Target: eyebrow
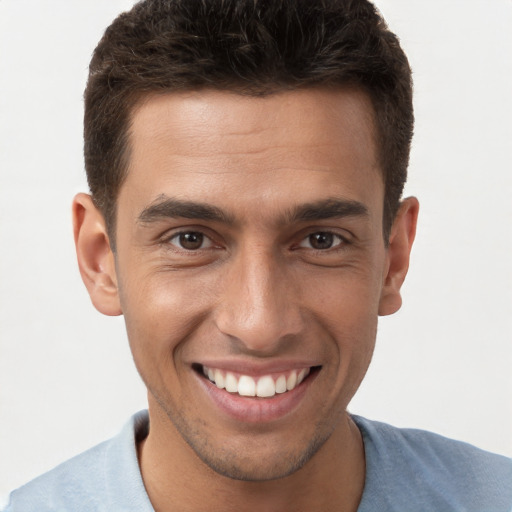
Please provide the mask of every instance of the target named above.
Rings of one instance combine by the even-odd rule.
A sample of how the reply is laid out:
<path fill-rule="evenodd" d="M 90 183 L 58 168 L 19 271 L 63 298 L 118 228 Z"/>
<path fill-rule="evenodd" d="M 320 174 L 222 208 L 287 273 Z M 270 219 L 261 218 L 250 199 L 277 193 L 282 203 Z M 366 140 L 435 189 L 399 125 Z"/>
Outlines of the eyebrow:
<path fill-rule="evenodd" d="M 154 203 L 145 208 L 138 217 L 138 221 L 143 224 L 153 222 L 167 218 L 182 218 L 203 220 L 216 221 L 228 224 L 234 224 L 234 219 L 220 208 L 204 203 L 199 203 L 191 201 L 185 201 L 165 196 L 160 196 Z"/>
<path fill-rule="evenodd" d="M 218 207 L 205 203 L 200 203 L 192 201 L 186 201 L 162 195 L 153 203 L 144 209 L 137 218 L 140 223 L 145 224 L 169 218 L 181 218 L 214 221 L 230 225 L 235 225 L 235 218 Z M 355 217 L 369 217 L 368 207 L 358 201 L 334 198 L 329 198 L 296 206 L 285 213 L 280 220 L 286 224 L 290 224 L 300 222 L 317 221 L 332 218 Z"/>
<path fill-rule="evenodd" d="M 368 217 L 369 213 L 368 208 L 362 203 L 358 201 L 334 198 L 330 198 L 297 206 L 286 214 L 286 221 L 290 223 L 299 222 L 315 221 L 333 218 L 356 217 Z"/>

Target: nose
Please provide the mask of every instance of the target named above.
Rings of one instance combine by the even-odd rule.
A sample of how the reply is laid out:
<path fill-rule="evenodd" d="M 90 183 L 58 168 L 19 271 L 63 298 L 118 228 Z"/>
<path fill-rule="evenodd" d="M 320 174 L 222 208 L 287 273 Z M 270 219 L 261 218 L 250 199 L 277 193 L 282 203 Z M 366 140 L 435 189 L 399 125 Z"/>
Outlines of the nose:
<path fill-rule="evenodd" d="M 256 355 L 267 356 L 275 354 L 303 331 L 304 324 L 299 303 L 298 283 L 294 280 L 291 270 L 287 268 L 286 263 L 268 251 L 247 249 L 237 256 L 228 264 L 229 268 L 223 284 L 215 314 L 215 321 L 218 329 L 236 343 L 242 351 Z"/>

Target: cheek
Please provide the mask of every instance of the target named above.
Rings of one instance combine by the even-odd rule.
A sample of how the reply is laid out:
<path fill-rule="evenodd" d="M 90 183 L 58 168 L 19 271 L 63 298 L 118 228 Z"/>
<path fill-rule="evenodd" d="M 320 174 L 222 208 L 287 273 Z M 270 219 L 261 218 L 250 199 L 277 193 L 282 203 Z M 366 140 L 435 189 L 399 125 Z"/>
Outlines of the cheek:
<path fill-rule="evenodd" d="M 376 321 L 382 286 L 381 285 L 382 278 L 379 272 L 368 270 L 367 265 L 359 268 L 341 269 L 331 269 L 327 271 L 308 274 L 302 293 L 303 300 L 310 303 L 310 308 L 315 310 L 331 327 L 359 331 L 368 323 L 373 325 Z"/>
<path fill-rule="evenodd" d="M 359 387 L 368 369 L 374 352 L 378 321 L 377 310 L 378 302 L 375 298 L 375 293 L 369 293 L 367 288 L 354 287 L 349 289 L 346 287 L 343 293 L 339 292 L 336 300 L 332 301 L 329 308 L 324 309 L 323 326 L 331 341 L 332 356 L 330 360 L 332 364 L 330 372 L 333 389 L 337 389 L 337 397 L 344 410 L 346 408 Z"/>
<path fill-rule="evenodd" d="M 150 360 L 158 367 L 171 364 L 176 352 L 180 349 L 181 343 L 189 338 L 199 326 L 206 315 L 212 300 L 204 279 L 192 279 L 180 278 L 172 271 L 157 271 L 137 274 L 131 273 L 129 278 L 122 280 L 123 284 L 120 288 L 121 303 L 130 344 L 136 364 L 141 364 Z"/>
<path fill-rule="evenodd" d="M 309 309 L 314 312 L 316 322 L 321 325 L 323 330 L 331 340 L 331 346 L 337 354 L 336 359 L 339 365 L 338 376 L 341 381 L 353 380 L 353 387 L 357 387 L 368 367 L 374 350 L 378 318 L 378 310 L 380 294 L 380 278 L 378 273 L 372 274 L 366 268 L 366 272 L 333 272 L 329 279 L 323 279 L 322 291 L 311 295 Z"/>

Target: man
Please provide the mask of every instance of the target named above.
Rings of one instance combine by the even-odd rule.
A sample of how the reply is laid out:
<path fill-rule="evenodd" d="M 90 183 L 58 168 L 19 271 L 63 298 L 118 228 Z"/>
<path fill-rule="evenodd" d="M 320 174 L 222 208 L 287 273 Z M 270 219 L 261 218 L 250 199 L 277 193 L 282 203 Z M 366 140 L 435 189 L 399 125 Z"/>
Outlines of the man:
<path fill-rule="evenodd" d="M 364 376 L 373 352 L 378 315 L 389 315 L 401 308 L 400 289 L 407 271 L 419 206 L 415 198 L 400 200 L 405 180 L 413 121 L 410 70 L 399 44 L 369 2 L 243 1 L 158 1 L 142 2 L 113 22 L 94 53 L 85 98 L 85 159 L 91 195 L 79 194 L 73 203 L 75 238 L 81 274 L 95 307 L 106 315 L 124 315 L 134 360 L 148 389 L 149 415 L 138 414 L 118 437 L 91 450 L 13 493 L 8 510 L 294 510 L 509 510 L 512 505 L 512 461 L 421 431 L 400 430 L 347 414 L 346 408 Z"/>

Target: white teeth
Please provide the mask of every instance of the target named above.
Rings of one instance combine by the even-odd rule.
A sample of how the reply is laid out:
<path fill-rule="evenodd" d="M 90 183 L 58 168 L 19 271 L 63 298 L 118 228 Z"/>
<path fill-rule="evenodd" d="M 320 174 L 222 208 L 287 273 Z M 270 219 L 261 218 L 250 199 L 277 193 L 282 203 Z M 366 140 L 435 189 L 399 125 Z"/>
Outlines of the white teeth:
<path fill-rule="evenodd" d="M 249 376 L 244 375 L 239 378 L 238 384 L 238 394 L 242 396 L 256 396 L 256 384 L 253 378 Z"/>
<path fill-rule="evenodd" d="M 238 391 L 238 382 L 236 378 L 232 373 L 228 372 L 226 375 L 225 382 L 225 388 L 228 392 L 235 393 Z"/>
<path fill-rule="evenodd" d="M 282 374 L 277 380 L 275 384 L 275 389 L 276 393 L 283 393 L 287 391 L 286 381 L 286 377 Z"/>
<path fill-rule="evenodd" d="M 238 376 L 231 372 L 224 372 L 219 369 L 214 369 L 203 366 L 203 374 L 214 384 L 221 389 L 225 389 L 230 393 L 237 393 L 242 396 L 267 398 L 293 390 L 301 383 L 310 372 L 310 368 L 303 368 L 301 371 L 293 370 L 287 376 L 283 374 L 275 379 L 270 375 L 263 376 L 258 379 L 247 375 L 242 375 Z"/>
<path fill-rule="evenodd" d="M 256 395 L 259 397 L 271 397 L 275 395 L 276 391 L 276 387 L 273 378 L 270 376 L 264 376 L 258 380 L 256 391 Z"/>
<path fill-rule="evenodd" d="M 292 371 L 287 380 L 286 386 L 288 391 L 294 389 L 297 383 L 297 374 L 295 370 L 293 371 Z"/>
<path fill-rule="evenodd" d="M 216 369 L 218 370 L 215 370 L 215 383 L 218 388 L 222 389 L 225 387 L 224 378 L 220 370 Z"/>

